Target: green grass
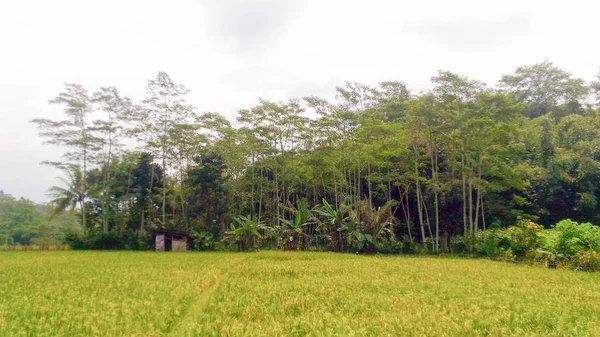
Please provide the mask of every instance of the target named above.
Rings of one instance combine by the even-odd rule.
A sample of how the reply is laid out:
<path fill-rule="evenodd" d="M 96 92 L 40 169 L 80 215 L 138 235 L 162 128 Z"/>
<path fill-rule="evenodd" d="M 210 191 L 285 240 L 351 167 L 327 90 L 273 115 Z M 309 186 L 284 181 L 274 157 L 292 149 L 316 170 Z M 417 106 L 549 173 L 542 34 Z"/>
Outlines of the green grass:
<path fill-rule="evenodd" d="M 600 336 L 600 274 L 555 270 L 484 260 L 449 259 L 422 257 L 384 257 L 321 253 L 264 252 L 243 254 L 225 253 L 84 252 L 66 251 L 62 252 L 0 252 L 0 336 L 350 336 Z"/>

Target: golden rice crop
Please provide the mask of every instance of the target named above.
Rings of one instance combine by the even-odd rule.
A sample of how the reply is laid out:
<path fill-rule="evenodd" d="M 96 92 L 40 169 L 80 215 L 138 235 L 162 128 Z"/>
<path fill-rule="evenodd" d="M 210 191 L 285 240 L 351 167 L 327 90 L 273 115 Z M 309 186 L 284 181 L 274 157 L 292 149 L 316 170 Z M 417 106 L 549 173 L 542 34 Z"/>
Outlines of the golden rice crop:
<path fill-rule="evenodd" d="M 223 253 L 89 252 L 73 251 L 47 252 L 0 252 L 0 336 L 486 336 L 600 336 L 600 274 L 555 270 L 492 261 L 425 257 L 388 257 L 325 253 L 265 252 L 243 254 Z"/>

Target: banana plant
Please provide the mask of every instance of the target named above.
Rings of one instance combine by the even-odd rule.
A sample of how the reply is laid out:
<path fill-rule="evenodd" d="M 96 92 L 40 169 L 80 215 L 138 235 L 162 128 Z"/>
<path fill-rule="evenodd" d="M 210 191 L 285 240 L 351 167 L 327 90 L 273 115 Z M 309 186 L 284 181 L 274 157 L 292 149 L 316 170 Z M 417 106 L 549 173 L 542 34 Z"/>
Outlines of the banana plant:
<path fill-rule="evenodd" d="M 263 238 L 261 231 L 269 230 L 270 228 L 262 223 L 254 217 L 240 216 L 233 219 L 234 223 L 230 223 L 230 230 L 225 234 L 232 238 L 237 245 L 239 251 L 246 251 L 250 249 L 255 249 L 259 240 Z"/>
<path fill-rule="evenodd" d="M 327 218 L 331 227 L 332 241 L 333 251 L 340 251 L 372 252 L 375 248 L 377 240 L 383 240 L 391 238 L 395 235 L 393 230 L 394 222 L 394 217 L 389 210 L 397 203 L 393 200 L 381 207 L 375 208 L 370 207 L 367 200 L 353 206 L 346 200 L 340 206 L 337 210 L 334 210 L 326 200 L 323 200 L 324 209 L 318 213 Z"/>
<path fill-rule="evenodd" d="M 364 199 L 361 209 L 361 220 L 364 224 L 364 234 L 370 234 L 372 238 L 383 239 L 387 237 L 388 238 L 392 235 L 394 235 L 393 228 L 395 224 L 395 218 L 391 211 L 392 207 L 399 203 L 395 200 L 391 200 L 389 201 L 381 207 L 373 208 L 375 207 L 370 207 L 368 201 Z"/>
<path fill-rule="evenodd" d="M 314 209 L 309 209 L 308 202 L 304 197 L 296 201 L 296 207 L 288 200 L 288 207 L 284 208 L 293 214 L 293 219 L 280 219 L 282 236 L 284 240 L 284 250 L 297 250 L 299 242 L 305 238 L 304 229 L 310 225 L 317 224 L 317 220 L 315 216 L 316 212 Z"/>
<path fill-rule="evenodd" d="M 363 252 L 361 251 L 367 250 L 375 244 L 375 242 L 373 236 L 369 234 L 360 233 L 359 231 L 355 231 L 352 233 L 355 239 L 354 244 L 354 245 L 357 250 L 358 251 Z"/>
<path fill-rule="evenodd" d="M 345 198 L 336 211 L 325 199 L 322 199 L 323 207 L 315 211 L 318 214 L 322 216 L 326 219 L 324 227 L 328 230 L 331 235 L 331 242 L 333 250 L 337 252 L 347 251 L 349 246 L 347 242 L 348 234 L 353 231 L 354 225 L 349 216 L 350 210 L 350 198 Z"/>

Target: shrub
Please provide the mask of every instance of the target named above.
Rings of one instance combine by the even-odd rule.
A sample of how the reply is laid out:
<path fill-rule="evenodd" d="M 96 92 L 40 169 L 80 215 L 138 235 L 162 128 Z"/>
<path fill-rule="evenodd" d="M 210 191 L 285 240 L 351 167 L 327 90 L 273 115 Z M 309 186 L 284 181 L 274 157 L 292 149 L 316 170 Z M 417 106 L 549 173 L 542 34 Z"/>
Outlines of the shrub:
<path fill-rule="evenodd" d="M 578 270 L 591 271 L 595 271 L 600 270 L 600 253 L 592 249 L 588 249 L 588 250 L 576 253 L 571 259 L 571 264 Z"/>
<path fill-rule="evenodd" d="M 541 239 L 538 234 L 543 231 L 543 227 L 530 221 L 522 221 L 515 226 L 507 228 L 504 236 L 510 245 L 510 249 L 517 258 L 523 258 L 532 253 L 540 247 Z"/>
<path fill-rule="evenodd" d="M 64 240 L 72 249 L 77 250 L 86 249 L 86 244 L 84 238 L 81 234 L 73 232 L 67 232 L 66 234 L 65 232 Z"/>
<path fill-rule="evenodd" d="M 121 250 L 125 249 L 134 250 L 145 250 L 149 248 L 150 235 L 144 232 L 124 231 L 120 232 L 116 231 L 111 231 L 106 233 L 102 232 L 89 232 L 85 235 L 81 235 L 76 233 L 65 233 L 65 242 L 69 244 L 72 249 L 111 250 Z"/>
<path fill-rule="evenodd" d="M 533 254 L 534 251 L 540 247 L 542 240 L 540 234 L 543 230 L 541 226 L 529 221 L 521 221 L 517 225 L 502 229 L 493 229 L 484 231 L 480 230 L 475 232 L 475 234 L 469 234 L 452 238 L 450 242 L 450 252 L 457 254 L 473 254 L 490 257 L 500 257 L 507 260 L 522 259 Z"/>
<path fill-rule="evenodd" d="M 217 243 L 215 239 L 213 234 L 205 231 L 199 231 L 192 230 L 191 234 L 193 238 L 193 246 L 195 250 L 204 251 L 211 251 L 216 249 Z"/>
<path fill-rule="evenodd" d="M 591 249 L 595 251 L 600 251 L 600 228 L 589 223 L 578 224 L 577 222 L 568 219 L 559 222 L 555 227 L 555 228 L 548 231 L 549 233 L 546 238 L 547 248 L 552 251 L 562 254 L 572 256 L 578 253 L 586 252 Z"/>
<path fill-rule="evenodd" d="M 42 247 L 40 248 L 43 249 L 47 249 L 51 246 L 55 246 L 59 245 L 59 241 L 57 239 L 50 237 L 35 237 L 31 239 L 31 244 Z"/>
<path fill-rule="evenodd" d="M 376 244 L 376 247 L 377 253 L 386 254 L 398 254 L 403 253 L 403 242 L 395 239 L 389 239 L 384 240 L 378 240 Z"/>

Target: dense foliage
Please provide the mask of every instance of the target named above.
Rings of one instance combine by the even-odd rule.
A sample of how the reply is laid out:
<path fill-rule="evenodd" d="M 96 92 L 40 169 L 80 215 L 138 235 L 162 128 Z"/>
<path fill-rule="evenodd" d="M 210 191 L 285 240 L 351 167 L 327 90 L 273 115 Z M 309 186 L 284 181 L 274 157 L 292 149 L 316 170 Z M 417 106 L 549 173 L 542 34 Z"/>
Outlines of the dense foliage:
<path fill-rule="evenodd" d="M 450 252 L 457 254 L 479 255 L 513 261 L 517 260 L 544 263 L 551 267 L 569 267 L 586 270 L 600 270 L 600 227 L 587 223 L 580 223 L 567 219 L 560 222 L 548 229 L 529 221 L 523 221 L 514 226 L 506 228 L 495 228 L 477 231 L 474 235 L 455 236 L 451 241 Z"/>
<path fill-rule="evenodd" d="M 0 246 L 27 245 L 35 245 L 45 247 L 62 244 L 68 235 L 77 234 L 81 228 L 76 217 L 71 214 L 62 214 L 51 219 L 50 215 L 52 211 L 51 207 L 38 205 L 26 199 L 16 199 L 10 195 L 0 193 Z"/>
<path fill-rule="evenodd" d="M 414 95 L 402 81 L 381 82 L 377 87 L 352 82 L 336 88 L 335 101 L 316 97 L 293 98 L 285 102 L 259 101 L 257 105 L 240 111 L 233 122 L 216 113 L 199 113 L 184 100 L 189 91 L 162 72 L 147 84 L 147 98 L 139 103 L 121 96 L 116 88 L 103 88 L 91 95 L 81 85 L 69 84 L 53 102 L 65 106 L 65 120 L 34 120 L 48 143 L 62 145 L 69 150 L 61 162 L 48 162 L 64 169 L 68 176 L 63 185 L 52 189 L 56 214 L 72 206 L 79 210 L 84 231 L 134 233 L 142 237 L 159 228 L 194 233 L 198 249 L 212 249 L 217 241 L 232 242 L 243 250 L 264 244 L 289 249 L 379 252 L 451 251 L 454 237 L 476 238 L 480 230 L 534 221 L 547 228 L 565 218 L 594 223 L 600 213 L 600 110 L 589 102 L 597 100 L 597 83 L 588 84 L 548 62 L 517 68 L 514 74 L 503 76 L 496 88 L 444 70 L 432 77 L 432 90 Z M 506 229 L 517 237 L 520 227 Z M 525 254 L 517 248 L 513 254 Z"/>

